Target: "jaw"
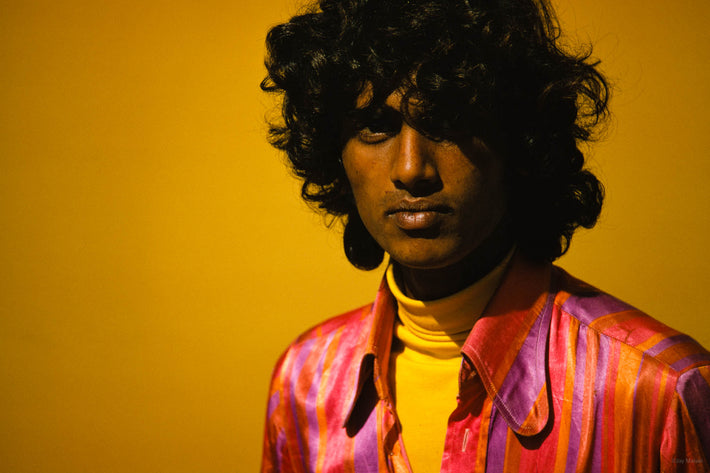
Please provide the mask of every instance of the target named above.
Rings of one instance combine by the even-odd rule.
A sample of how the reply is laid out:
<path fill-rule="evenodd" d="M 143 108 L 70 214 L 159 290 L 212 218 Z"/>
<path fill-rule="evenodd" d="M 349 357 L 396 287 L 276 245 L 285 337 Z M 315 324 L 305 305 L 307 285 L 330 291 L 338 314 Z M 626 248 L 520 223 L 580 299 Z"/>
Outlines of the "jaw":
<path fill-rule="evenodd" d="M 445 239 L 411 239 L 406 247 L 393 249 L 390 255 L 398 269 L 405 287 L 410 292 L 408 296 L 424 300 L 431 300 L 447 296 L 459 291 L 479 280 L 499 264 L 510 251 L 513 246 L 513 240 L 506 223 L 502 223 L 481 242 L 470 241 L 466 242 L 456 238 Z"/>

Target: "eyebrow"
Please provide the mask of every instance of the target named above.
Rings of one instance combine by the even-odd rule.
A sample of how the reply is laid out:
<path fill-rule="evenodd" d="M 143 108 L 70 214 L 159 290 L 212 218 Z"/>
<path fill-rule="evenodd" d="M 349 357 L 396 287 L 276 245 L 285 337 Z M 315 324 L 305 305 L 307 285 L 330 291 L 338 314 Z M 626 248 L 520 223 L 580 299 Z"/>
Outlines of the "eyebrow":
<path fill-rule="evenodd" d="M 403 116 L 400 110 L 384 103 L 380 105 L 369 104 L 367 107 L 359 107 L 352 110 L 348 113 L 348 116 L 356 119 L 361 118 L 370 118 L 374 116 L 398 115 Z"/>

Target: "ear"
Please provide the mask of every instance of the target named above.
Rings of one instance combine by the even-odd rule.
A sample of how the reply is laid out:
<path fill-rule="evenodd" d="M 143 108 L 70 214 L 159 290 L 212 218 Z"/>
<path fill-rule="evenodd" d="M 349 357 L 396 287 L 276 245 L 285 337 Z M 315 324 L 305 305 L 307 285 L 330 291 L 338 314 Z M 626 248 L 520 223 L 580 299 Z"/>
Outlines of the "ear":
<path fill-rule="evenodd" d="M 343 235 L 344 249 L 346 256 L 352 265 L 360 269 L 365 270 L 371 270 L 377 268 L 382 262 L 384 258 L 384 251 L 378 244 L 366 229 L 357 211 L 353 210 L 348 216 Z"/>

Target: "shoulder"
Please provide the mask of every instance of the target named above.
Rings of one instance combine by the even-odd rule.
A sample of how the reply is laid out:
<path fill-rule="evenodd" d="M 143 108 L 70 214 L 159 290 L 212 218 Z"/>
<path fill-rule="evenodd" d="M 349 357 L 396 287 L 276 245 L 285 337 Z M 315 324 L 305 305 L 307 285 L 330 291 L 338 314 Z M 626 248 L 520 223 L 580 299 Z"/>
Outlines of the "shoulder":
<path fill-rule="evenodd" d="M 572 276 L 560 268 L 555 267 L 556 290 L 555 304 L 561 313 L 574 319 L 603 338 L 630 350 L 650 364 L 657 364 L 659 368 L 667 369 L 677 377 L 703 367 L 702 372 L 710 367 L 710 353 L 691 337 L 668 326 L 629 304 Z"/>
<path fill-rule="evenodd" d="M 301 380 L 306 381 L 313 375 L 314 371 L 323 371 L 325 364 L 332 364 L 335 358 L 343 359 L 346 351 L 349 358 L 356 356 L 360 348 L 364 348 L 367 333 L 371 324 L 371 305 L 369 304 L 328 319 L 310 328 L 297 337 L 284 351 L 276 364 L 272 377 L 272 389 L 277 388 L 285 383 Z"/>
<path fill-rule="evenodd" d="M 309 346 L 313 348 L 320 345 L 325 341 L 335 336 L 344 337 L 348 339 L 359 338 L 365 328 L 371 323 L 370 318 L 372 305 L 368 304 L 327 319 L 308 329 L 301 334 L 290 344 L 285 353 L 287 355 L 302 351 L 304 347 Z"/>
<path fill-rule="evenodd" d="M 585 353 L 594 370 L 602 376 L 595 376 L 598 391 L 605 393 L 601 396 L 617 409 L 623 409 L 623 399 L 633 399 L 630 405 L 644 415 L 632 417 L 635 430 L 649 430 L 662 426 L 665 435 L 678 437 L 669 442 L 675 445 L 681 438 L 690 443 L 696 442 L 707 456 L 710 452 L 710 407 L 707 401 L 710 397 L 710 353 L 691 337 L 668 326 L 630 305 L 571 276 L 559 268 L 554 269 L 553 287 L 556 322 L 567 330 L 558 349 L 565 351 L 577 346 L 576 354 Z M 685 457 L 687 453 L 666 456 Z"/>

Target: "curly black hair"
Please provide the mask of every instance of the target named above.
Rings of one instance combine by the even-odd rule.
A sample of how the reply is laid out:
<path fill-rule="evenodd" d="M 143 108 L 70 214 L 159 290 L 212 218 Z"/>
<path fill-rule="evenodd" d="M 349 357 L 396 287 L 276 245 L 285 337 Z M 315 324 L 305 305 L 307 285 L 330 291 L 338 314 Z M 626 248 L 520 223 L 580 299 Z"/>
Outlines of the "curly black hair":
<path fill-rule="evenodd" d="M 382 261 L 383 252 L 362 226 L 340 158 L 344 143 L 343 128 L 358 108 L 358 99 L 367 91 L 369 106 L 380 107 L 394 90 L 405 91 L 402 114 L 433 140 L 463 134 L 482 138 L 505 162 L 509 220 L 514 242 L 531 259 L 552 261 L 566 252 L 577 227 L 592 228 L 600 214 L 604 189 L 596 177 L 585 168 L 580 145 L 593 139 L 608 113 L 609 85 L 591 57 L 591 46 L 573 53 L 562 47 L 559 24 L 548 0 L 322 0 L 289 21 L 271 28 L 267 36 L 266 78 L 261 83 L 262 90 L 282 94 L 281 119 L 270 124 L 270 143 L 287 153 L 294 173 L 303 180 L 302 195 L 306 201 L 329 214 L 346 218 L 344 240 L 347 258 L 359 268 L 372 269 Z M 417 105 L 416 116 L 407 110 L 411 98 Z"/>

